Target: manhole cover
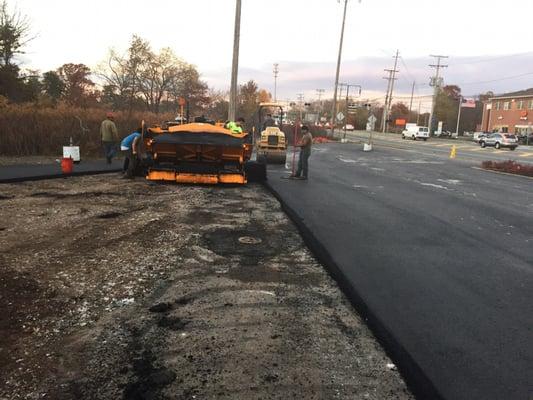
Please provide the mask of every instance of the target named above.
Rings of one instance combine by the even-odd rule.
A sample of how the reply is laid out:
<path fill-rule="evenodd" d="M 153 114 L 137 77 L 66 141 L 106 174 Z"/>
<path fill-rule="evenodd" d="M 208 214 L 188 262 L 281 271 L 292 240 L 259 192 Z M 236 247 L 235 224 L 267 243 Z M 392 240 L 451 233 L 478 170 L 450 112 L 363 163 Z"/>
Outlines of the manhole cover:
<path fill-rule="evenodd" d="M 238 237 L 238 241 L 243 244 L 258 244 L 262 242 L 263 241 L 259 238 L 248 236 Z"/>

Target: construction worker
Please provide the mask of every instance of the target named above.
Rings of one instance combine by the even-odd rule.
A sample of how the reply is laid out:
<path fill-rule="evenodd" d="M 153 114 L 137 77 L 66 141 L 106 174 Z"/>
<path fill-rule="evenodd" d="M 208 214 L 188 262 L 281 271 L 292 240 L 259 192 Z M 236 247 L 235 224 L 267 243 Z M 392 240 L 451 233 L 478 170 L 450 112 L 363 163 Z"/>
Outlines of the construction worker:
<path fill-rule="evenodd" d="M 304 125 L 300 128 L 303 134 L 302 138 L 300 142 L 296 147 L 300 147 L 300 150 L 297 170 L 295 174 L 290 176 L 291 178 L 303 180 L 308 180 L 308 160 L 311 154 L 312 136 L 307 126 Z"/>
<path fill-rule="evenodd" d="M 243 124 L 245 123 L 245 119 L 241 117 L 239 117 L 235 122 L 231 121 L 229 121 L 225 124 L 225 128 L 229 130 L 233 133 L 239 134 L 243 132 Z"/>
<path fill-rule="evenodd" d="M 104 121 L 102 121 L 100 129 L 100 133 L 105 155 L 108 164 L 112 164 L 112 158 L 116 155 L 117 149 L 117 144 L 119 140 L 117 128 L 114 122 L 114 116 L 112 112 L 108 112 Z"/>
<path fill-rule="evenodd" d="M 123 166 L 124 178 L 133 178 L 139 162 L 139 152 L 141 140 L 141 136 L 142 128 L 138 128 L 132 133 L 123 139 L 121 143 L 121 150 L 126 153 Z"/>
<path fill-rule="evenodd" d="M 262 130 L 266 130 L 267 127 L 272 127 L 276 126 L 276 123 L 271 114 L 267 114 L 264 122 L 262 128 Z"/>

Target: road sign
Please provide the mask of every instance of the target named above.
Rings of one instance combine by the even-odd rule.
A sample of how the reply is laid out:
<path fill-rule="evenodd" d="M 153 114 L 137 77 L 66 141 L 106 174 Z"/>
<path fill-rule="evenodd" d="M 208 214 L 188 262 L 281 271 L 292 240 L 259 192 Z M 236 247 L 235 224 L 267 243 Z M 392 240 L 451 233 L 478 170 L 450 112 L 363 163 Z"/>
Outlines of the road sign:
<path fill-rule="evenodd" d="M 404 119 L 399 118 L 395 120 L 395 125 L 398 126 L 405 126 L 406 124 L 406 120 Z"/>
<path fill-rule="evenodd" d="M 183 97 L 179 97 L 178 100 L 178 105 L 180 106 L 184 106 L 186 105 L 186 101 Z"/>
<path fill-rule="evenodd" d="M 344 118 L 345 117 L 343 113 L 341 112 L 340 112 L 336 115 L 336 119 L 339 121 L 342 121 Z"/>

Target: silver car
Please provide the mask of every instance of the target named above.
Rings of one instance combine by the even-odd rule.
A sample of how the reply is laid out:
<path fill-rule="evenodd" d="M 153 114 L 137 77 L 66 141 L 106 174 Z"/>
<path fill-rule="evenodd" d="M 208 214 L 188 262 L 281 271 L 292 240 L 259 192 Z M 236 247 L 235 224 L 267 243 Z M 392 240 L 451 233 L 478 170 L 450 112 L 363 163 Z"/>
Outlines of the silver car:
<path fill-rule="evenodd" d="M 492 133 L 487 136 L 480 139 L 480 146 L 483 148 L 487 146 L 492 146 L 498 149 L 503 147 L 507 147 L 511 150 L 515 150 L 518 145 L 518 141 L 517 137 L 513 134 L 503 133 Z"/>

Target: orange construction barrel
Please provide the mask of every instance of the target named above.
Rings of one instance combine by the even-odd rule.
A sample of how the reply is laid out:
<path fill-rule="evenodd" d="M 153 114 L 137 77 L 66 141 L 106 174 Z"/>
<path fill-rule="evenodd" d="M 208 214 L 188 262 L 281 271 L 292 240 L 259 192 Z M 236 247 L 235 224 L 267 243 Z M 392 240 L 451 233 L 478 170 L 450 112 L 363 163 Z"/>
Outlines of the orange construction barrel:
<path fill-rule="evenodd" d="M 71 174 L 73 170 L 73 159 L 69 157 L 63 157 L 61 161 L 61 169 L 63 174 Z"/>

